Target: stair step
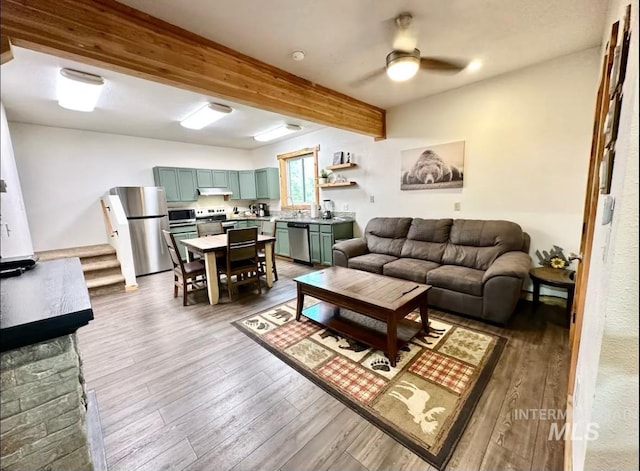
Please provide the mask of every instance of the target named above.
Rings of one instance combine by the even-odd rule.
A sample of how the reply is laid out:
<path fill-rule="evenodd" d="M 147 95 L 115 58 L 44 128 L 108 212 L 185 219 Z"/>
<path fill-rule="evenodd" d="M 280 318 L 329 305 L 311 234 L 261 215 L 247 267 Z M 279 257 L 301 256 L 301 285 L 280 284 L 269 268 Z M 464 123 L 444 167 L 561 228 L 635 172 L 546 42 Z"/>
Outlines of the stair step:
<path fill-rule="evenodd" d="M 37 254 L 40 261 L 44 261 L 67 258 L 71 258 L 75 257 L 84 258 L 103 256 L 115 256 L 116 252 L 112 246 L 108 244 L 101 244 L 96 245 L 53 250 L 38 252 Z"/>
<path fill-rule="evenodd" d="M 104 260 L 95 260 L 95 257 L 88 258 L 90 259 L 81 260 L 82 269 L 86 276 L 87 272 L 112 269 L 113 268 L 120 268 L 120 262 L 115 258 L 108 258 Z"/>
<path fill-rule="evenodd" d="M 110 277 L 116 275 L 122 275 L 121 269 L 119 265 L 114 267 L 96 270 L 84 271 L 84 276 L 86 281 L 88 282 L 91 280 Z"/>
<path fill-rule="evenodd" d="M 121 283 L 124 290 L 124 285 L 125 279 L 123 275 L 119 274 L 120 275 L 110 275 L 102 277 L 86 280 L 87 288 L 92 289 L 115 284 Z"/>
<path fill-rule="evenodd" d="M 102 276 L 90 279 L 86 279 L 86 274 L 85 277 L 90 297 L 93 297 L 114 292 L 125 291 L 125 287 L 124 283 L 125 279 L 121 274 L 111 274 L 113 275 Z"/>

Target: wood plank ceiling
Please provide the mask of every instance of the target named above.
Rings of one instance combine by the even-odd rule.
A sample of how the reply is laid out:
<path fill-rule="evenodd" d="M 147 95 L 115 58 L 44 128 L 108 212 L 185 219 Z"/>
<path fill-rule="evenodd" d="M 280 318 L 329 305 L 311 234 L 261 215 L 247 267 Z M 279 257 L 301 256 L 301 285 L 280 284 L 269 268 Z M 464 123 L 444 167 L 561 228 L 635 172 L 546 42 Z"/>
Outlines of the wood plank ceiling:
<path fill-rule="evenodd" d="M 10 44 L 125 73 L 157 82 L 233 101 L 258 108 L 382 139 L 386 137 L 385 110 L 373 106 L 296 76 L 112 0 L 2 0 L 1 5 L 1 27 L 2 63 L 11 59 Z"/>

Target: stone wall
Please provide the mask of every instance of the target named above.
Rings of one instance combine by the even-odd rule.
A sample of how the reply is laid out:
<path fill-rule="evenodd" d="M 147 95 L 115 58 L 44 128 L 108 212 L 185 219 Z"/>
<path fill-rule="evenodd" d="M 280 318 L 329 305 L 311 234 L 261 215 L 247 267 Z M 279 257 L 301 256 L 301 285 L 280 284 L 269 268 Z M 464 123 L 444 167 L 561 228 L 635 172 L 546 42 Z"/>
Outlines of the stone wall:
<path fill-rule="evenodd" d="M 0 355 L 0 432 L 0 461 L 2 470 L 92 470 L 85 425 L 86 403 L 75 336 L 73 334 L 5 352 Z"/>

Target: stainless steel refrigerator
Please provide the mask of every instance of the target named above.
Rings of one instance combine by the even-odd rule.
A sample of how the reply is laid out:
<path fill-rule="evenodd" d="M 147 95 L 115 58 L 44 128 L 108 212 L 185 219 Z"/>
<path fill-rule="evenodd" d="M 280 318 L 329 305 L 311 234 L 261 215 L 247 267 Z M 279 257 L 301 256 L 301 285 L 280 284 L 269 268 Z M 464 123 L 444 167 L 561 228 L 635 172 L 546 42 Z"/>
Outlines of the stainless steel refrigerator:
<path fill-rule="evenodd" d="M 163 187 L 115 187 L 110 189 L 110 194 L 119 196 L 121 202 L 128 221 L 136 276 L 144 275 L 168 270 L 172 268 L 172 263 L 161 230 L 169 230 L 167 207 L 165 192 Z"/>

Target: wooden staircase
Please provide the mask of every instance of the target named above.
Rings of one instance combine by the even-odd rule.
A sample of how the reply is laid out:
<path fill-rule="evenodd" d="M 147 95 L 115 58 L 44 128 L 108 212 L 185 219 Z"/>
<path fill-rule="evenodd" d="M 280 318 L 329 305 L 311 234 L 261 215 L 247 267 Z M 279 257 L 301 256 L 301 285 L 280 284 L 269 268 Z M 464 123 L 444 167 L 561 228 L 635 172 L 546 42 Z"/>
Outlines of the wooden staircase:
<path fill-rule="evenodd" d="M 98 245 L 56 250 L 45 251 L 37 253 L 40 261 L 79 257 L 81 262 L 82 267 L 90 296 L 96 296 L 125 290 L 125 279 L 121 271 L 120 263 L 117 258 L 115 249 L 109 244 Z"/>

